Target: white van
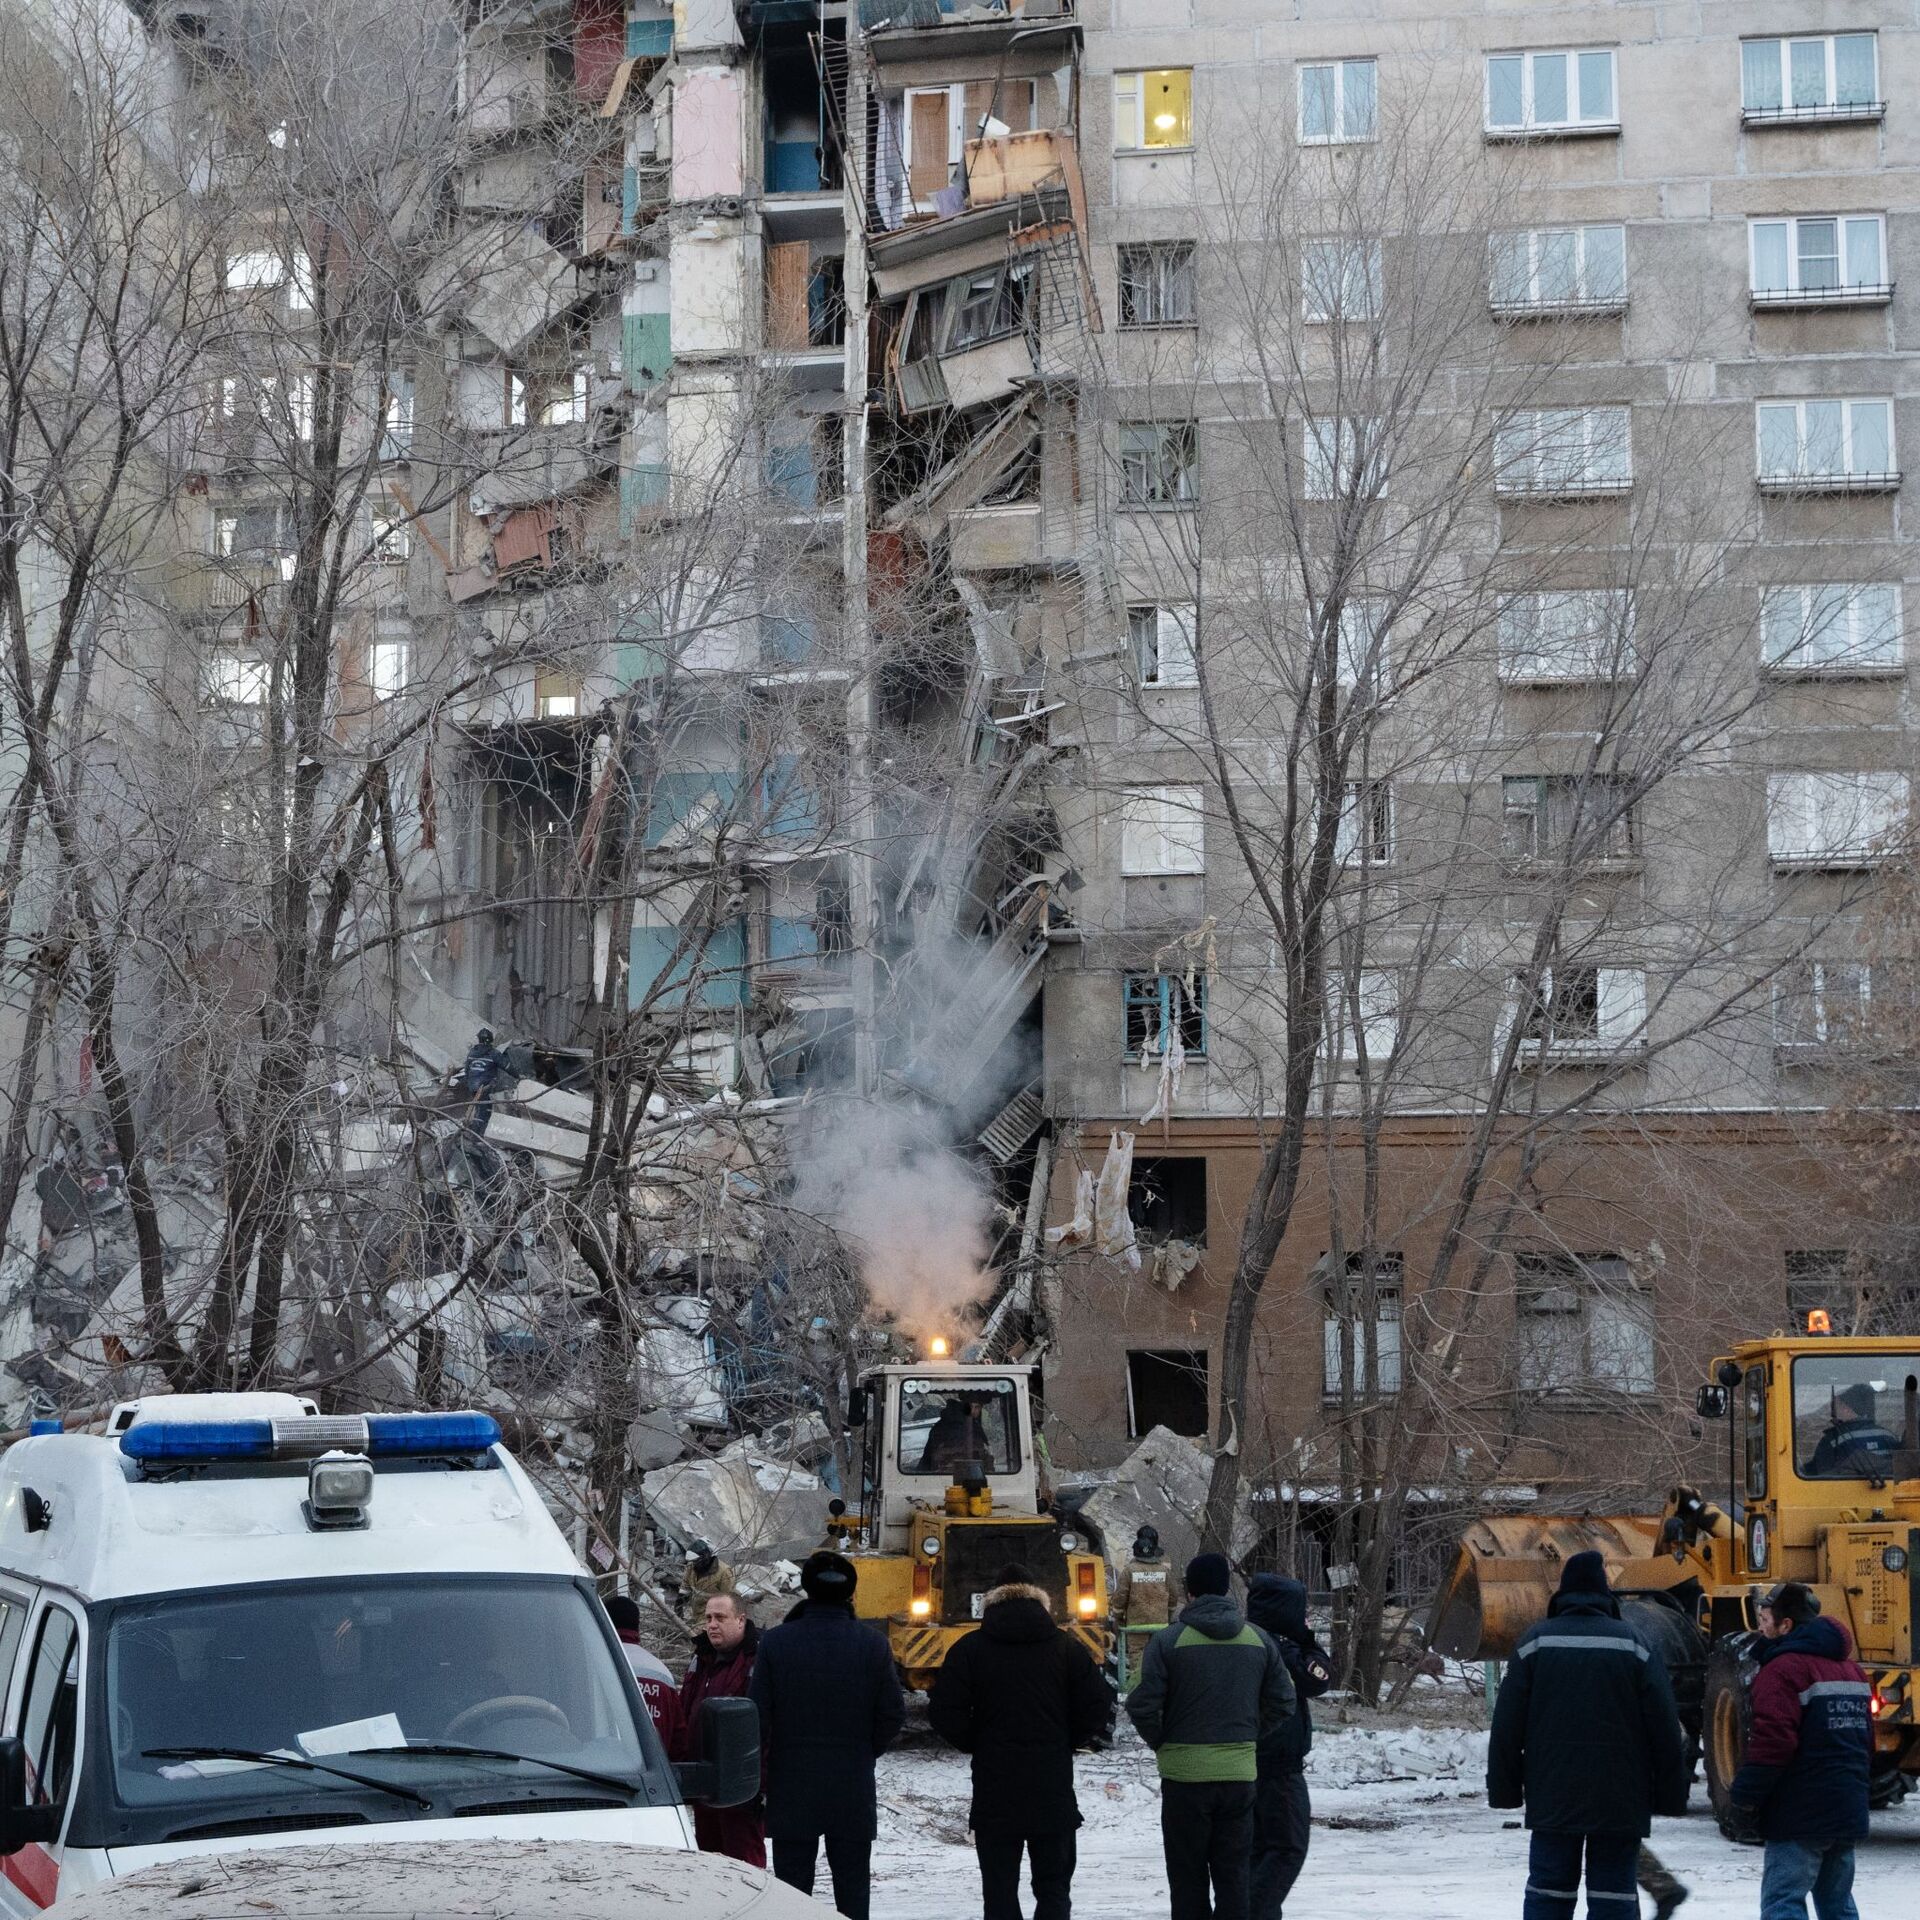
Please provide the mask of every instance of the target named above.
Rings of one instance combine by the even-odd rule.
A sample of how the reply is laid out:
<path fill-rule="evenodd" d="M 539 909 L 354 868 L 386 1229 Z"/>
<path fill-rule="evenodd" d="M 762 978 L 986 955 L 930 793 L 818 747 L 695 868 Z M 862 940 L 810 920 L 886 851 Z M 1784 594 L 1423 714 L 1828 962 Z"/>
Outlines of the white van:
<path fill-rule="evenodd" d="M 35 1915 L 61 1895 L 183 1855 L 298 1844 L 484 1839 L 602 1840 L 686 1850 L 692 1843 L 683 1797 L 737 1805 L 759 1790 L 757 1718 L 747 1701 L 716 1701 L 696 1732 L 700 1762 L 670 1767 L 595 1592 L 489 1415 L 465 1413 L 322 1417 L 307 1400 L 265 1393 L 155 1397 L 121 1406 L 102 1435 L 41 1434 L 16 1443 L 0 1462 L 0 1914 Z"/>

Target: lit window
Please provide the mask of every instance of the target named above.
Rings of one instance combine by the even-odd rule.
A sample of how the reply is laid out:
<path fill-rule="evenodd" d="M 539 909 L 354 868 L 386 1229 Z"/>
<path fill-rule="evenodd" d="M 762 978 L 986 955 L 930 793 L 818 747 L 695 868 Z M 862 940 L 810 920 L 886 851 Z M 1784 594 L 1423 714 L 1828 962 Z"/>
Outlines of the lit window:
<path fill-rule="evenodd" d="M 1499 677 L 1509 685 L 1608 682 L 1632 673 L 1630 599 L 1623 590 L 1579 589 L 1516 596 L 1503 606 L 1498 619 Z"/>
<path fill-rule="evenodd" d="M 1631 485 L 1630 410 L 1625 406 L 1522 410 L 1501 423 L 1496 436 L 1496 490 L 1503 494 L 1531 494 L 1562 498 L 1627 491 Z"/>
<path fill-rule="evenodd" d="M 1374 320 L 1380 316 L 1383 299 L 1382 249 L 1379 242 L 1341 239 L 1318 239 L 1305 242 L 1302 249 L 1303 317 L 1309 323 Z"/>
<path fill-rule="evenodd" d="M 1878 96 L 1877 39 L 1873 32 L 1748 40 L 1741 45 L 1743 119 L 1749 123 L 1783 122 L 1878 117 L 1883 108 Z"/>
<path fill-rule="evenodd" d="M 1755 304 L 1829 304 L 1889 298 L 1892 290 L 1885 277 L 1886 252 L 1883 217 L 1871 214 L 1767 219 L 1750 221 L 1750 289 Z"/>
<path fill-rule="evenodd" d="M 1378 133 L 1378 99 L 1377 62 L 1371 58 L 1304 64 L 1298 70 L 1298 139 L 1304 144 L 1335 144 L 1373 140 Z"/>
<path fill-rule="evenodd" d="M 1121 868 L 1124 876 L 1195 874 L 1205 872 L 1203 790 L 1189 785 L 1127 789 L 1121 807 Z"/>
<path fill-rule="evenodd" d="M 1782 586 L 1765 590 L 1762 596 L 1762 644 L 1764 661 L 1773 671 L 1792 674 L 1828 674 L 1871 673 L 1899 669 L 1904 658 L 1901 590 L 1891 583 Z"/>
<path fill-rule="evenodd" d="M 1637 1284 L 1627 1260 L 1615 1255 L 1522 1254 L 1515 1257 L 1517 1322 L 1516 1385 L 1526 1394 L 1652 1394 L 1656 1384 L 1653 1298 L 1650 1292 Z"/>
<path fill-rule="evenodd" d="M 1583 227 L 1525 230 L 1495 236 L 1491 249 L 1491 300 L 1495 312 L 1508 315 L 1532 312 L 1605 311 L 1625 306 L 1626 278 L 1624 228 L 1612 224 Z"/>
<path fill-rule="evenodd" d="M 1122 503 L 1129 507 L 1163 507 L 1190 504 L 1196 497 L 1195 427 L 1191 421 L 1122 423 L 1117 431 L 1122 475 Z"/>
<path fill-rule="evenodd" d="M 1138 683 L 1143 687 L 1188 687 L 1198 684 L 1193 645 L 1195 610 L 1191 605 L 1135 605 L 1127 609 L 1129 635 Z"/>
<path fill-rule="evenodd" d="M 367 665 L 368 684 L 374 698 L 385 701 L 397 698 L 405 689 L 409 680 L 410 644 L 405 638 L 388 637 L 374 640 L 369 647 Z"/>
<path fill-rule="evenodd" d="M 1775 866 L 1819 868 L 1860 868 L 1887 858 L 1905 834 L 1909 811 L 1909 784 L 1906 774 L 1886 771 L 1822 771 L 1770 775 L 1767 790 L 1767 825 L 1769 852 Z"/>
<path fill-rule="evenodd" d="M 1901 480 L 1895 460 L 1892 402 L 1884 398 L 1761 401 L 1756 408 L 1758 479 L 1762 486 L 1785 491 L 1891 490 Z"/>
<path fill-rule="evenodd" d="M 1190 241 L 1122 245 L 1117 249 L 1121 327 L 1130 329 L 1194 324 L 1195 316 L 1195 246 Z"/>
<path fill-rule="evenodd" d="M 1193 145 L 1192 70 L 1177 68 L 1121 72 L 1114 74 L 1114 145 L 1116 151 L 1187 148 Z"/>
<path fill-rule="evenodd" d="M 1390 783 L 1379 780 L 1348 782 L 1343 789 L 1341 810 L 1336 829 L 1335 858 L 1343 866 L 1385 865 L 1392 859 L 1392 800 Z"/>
<path fill-rule="evenodd" d="M 1485 125 L 1491 135 L 1557 134 L 1587 131 L 1617 131 L 1619 124 L 1615 93 L 1615 56 L 1612 49 L 1525 51 L 1489 55 L 1486 62 Z"/>

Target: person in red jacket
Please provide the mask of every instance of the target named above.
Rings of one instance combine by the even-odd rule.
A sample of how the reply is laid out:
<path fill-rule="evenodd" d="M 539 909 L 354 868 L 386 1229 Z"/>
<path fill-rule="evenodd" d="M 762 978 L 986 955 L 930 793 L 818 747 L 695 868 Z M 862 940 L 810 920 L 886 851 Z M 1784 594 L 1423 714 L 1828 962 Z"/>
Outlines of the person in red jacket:
<path fill-rule="evenodd" d="M 705 1599 L 702 1631 L 694 1639 L 694 1660 L 681 1684 L 680 1704 L 689 1731 L 700 1702 L 715 1697 L 746 1697 L 758 1647 L 758 1632 L 735 1593 L 712 1593 Z M 723 1854 L 761 1868 L 767 1866 L 763 1799 L 757 1798 L 738 1807 L 716 1808 L 696 1803 L 692 1810 L 699 1850 Z"/>
<path fill-rule="evenodd" d="M 1852 1894 L 1855 1842 L 1868 1833 L 1872 1687 L 1862 1669 L 1851 1658 L 1851 1639 L 1839 1623 L 1821 1616 L 1817 1596 L 1800 1583 L 1781 1583 L 1760 1607 L 1759 1669 L 1750 1686 L 1751 1724 L 1743 1760 L 1729 1791 L 1737 1816 L 1756 1826 L 1765 1841 L 1760 1920 L 1804 1920 L 1809 1895 L 1819 1920 L 1859 1920 Z"/>
<path fill-rule="evenodd" d="M 679 1695 L 674 1688 L 671 1670 L 639 1641 L 640 1617 L 636 1603 L 626 1595 L 613 1595 L 603 1602 L 669 1761 L 686 1758 L 686 1725 Z"/>

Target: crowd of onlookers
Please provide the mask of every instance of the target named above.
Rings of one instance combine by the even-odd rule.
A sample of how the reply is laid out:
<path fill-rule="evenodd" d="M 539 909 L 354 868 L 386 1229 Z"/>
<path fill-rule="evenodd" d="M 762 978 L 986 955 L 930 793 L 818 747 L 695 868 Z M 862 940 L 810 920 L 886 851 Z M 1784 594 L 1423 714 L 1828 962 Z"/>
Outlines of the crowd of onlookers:
<path fill-rule="evenodd" d="M 1240 1607 L 1225 1557 L 1202 1552 L 1185 1569 L 1186 1606 L 1149 1640 L 1124 1708 L 1158 1764 L 1170 1920 L 1278 1920 L 1307 1858 L 1311 1814 L 1304 1769 L 1313 1731 L 1307 1702 L 1329 1688 L 1332 1665 L 1309 1626 L 1304 1586 L 1280 1575 L 1255 1574 Z M 904 1724 L 903 1696 L 886 1638 L 855 1617 L 856 1567 L 825 1549 L 804 1564 L 801 1602 L 763 1635 L 725 1581 L 709 1579 L 691 1663 L 681 1681 L 641 1645 L 635 1603 L 615 1598 L 608 1607 L 669 1756 L 683 1755 L 694 1709 L 709 1697 L 746 1696 L 760 1711 L 764 1793 L 744 1807 L 693 1809 L 700 1848 L 771 1868 L 780 1880 L 811 1894 L 823 1845 L 840 1915 L 867 1920 L 876 1819 L 875 1764 Z M 1531 1841 L 1523 1920 L 1573 1920 L 1584 1877 L 1589 1914 L 1637 1920 L 1642 1887 L 1665 1920 L 1689 1895 L 1645 1848 L 1653 1815 L 1685 1812 L 1692 1761 L 1663 1660 L 1622 1616 L 1598 1553 L 1569 1558 L 1547 1616 L 1522 1635 L 1497 1694 L 1488 1754 L 1487 1797 L 1494 1808 L 1524 1808 Z M 1115 1697 L 1086 1648 L 1058 1624 L 1048 1592 L 1011 1564 L 984 1597 L 979 1629 L 951 1648 L 928 1699 L 932 1731 L 972 1759 L 971 1828 L 980 1871 L 984 1920 L 1021 1920 L 1020 1875 L 1024 1856 L 1038 1920 L 1068 1920 L 1079 1824 L 1072 1755 L 1110 1739 Z M 1853 1845 L 1867 1830 L 1872 1690 L 1841 1628 L 1806 1586 L 1782 1582 L 1759 1603 L 1744 1762 L 1730 1788 L 1739 1837 L 1765 1842 L 1760 1919 L 1855 1919 Z"/>

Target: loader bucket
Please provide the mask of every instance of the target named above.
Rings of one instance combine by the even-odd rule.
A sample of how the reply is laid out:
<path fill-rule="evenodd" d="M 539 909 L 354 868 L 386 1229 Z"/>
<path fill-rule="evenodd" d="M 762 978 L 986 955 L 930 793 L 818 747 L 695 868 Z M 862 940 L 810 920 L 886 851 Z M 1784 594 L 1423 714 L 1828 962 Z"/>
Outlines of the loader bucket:
<path fill-rule="evenodd" d="M 1636 1516 L 1570 1518 L 1507 1514 L 1475 1520 L 1465 1531 L 1456 1561 L 1436 1595 L 1429 1618 L 1427 1637 L 1430 1649 L 1454 1658 L 1502 1659 L 1509 1657 L 1522 1631 L 1547 1613 L 1565 1561 L 1578 1551 L 1599 1550 L 1615 1583 L 1631 1562 L 1629 1586 L 1668 1585 L 1666 1578 L 1643 1578 L 1658 1547 L 1659 1521 Z"/>

